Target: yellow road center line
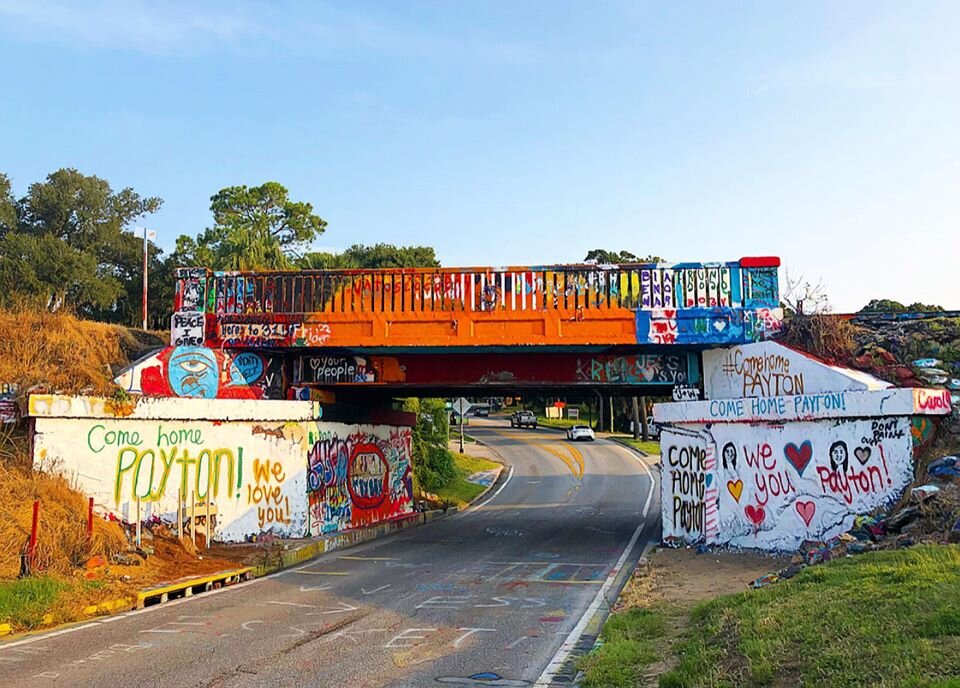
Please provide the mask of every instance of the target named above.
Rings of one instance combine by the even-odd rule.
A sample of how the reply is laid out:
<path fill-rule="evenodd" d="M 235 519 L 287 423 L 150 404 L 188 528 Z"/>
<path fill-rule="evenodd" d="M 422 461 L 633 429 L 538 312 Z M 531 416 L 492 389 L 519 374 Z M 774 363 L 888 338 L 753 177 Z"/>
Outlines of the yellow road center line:
<path fill-rule="evenodd" d="M 560 446 L 567 449 L 570 453 L 570 457 L 547 444 L 547 442 L 557 442 L 556 438 L 544 435 L 518 436 L 514 433 L 508 433 L 504 431 L 494 431 L 499 434 L 520 440 L 521 441 L 538 447 L 560 459 L 568 468 L 573 476 L 581 481 L 584 473 L 584 462 L 582 454 L 578 450 L 567 443 L 559 442 Z"/>
<path fill-rule="evenodd" d="M 324 572 L 318 571 L 300 570 L 296 572 L 298 573 L 312 575 L 342 576 L 347 576 L 351 574 L 348 572 Z"/>

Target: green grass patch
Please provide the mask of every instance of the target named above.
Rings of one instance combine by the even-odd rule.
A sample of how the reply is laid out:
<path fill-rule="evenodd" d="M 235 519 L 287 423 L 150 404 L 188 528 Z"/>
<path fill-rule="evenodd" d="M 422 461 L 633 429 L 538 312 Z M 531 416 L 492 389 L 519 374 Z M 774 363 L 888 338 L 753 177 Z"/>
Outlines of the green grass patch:
<path fill-rule="evenodd" d="M 457 475 L 452 482 L 436 492 L 437 496 L 442 500 L 461 507 L 468 504 L 485 490 L 485 486 L 469 482 L 466 478 L 472 474 L 498 468 L 501 464 L 481 458 L 469 455 L 452 452 Z"/>
<path fill-rule="evenodd" d="M 759 590 L 718 598 L 694 607 L 685 639 L 676 648 L 679 665 L 660 679 L 663 687 L 799 685 L 843 687 L 960 686 L 960 546 L 924 546 L 911 549 L 863 555 L 809 568 L 791 580 Z"/>
<path fill-rule="evenodd" d="M 574 425 L 588 425 L 590 424 L 586 418 L 577 419 L 561 418 L 548 418 L 542 415 L 537 415 L 538 425 L 543 427 L 561 429 L 566 429 Z"/>
<path fill-rule="evenodd" d="M 660 455 L 660 446 L 659 441 L 648 441 L 636 440 L 628 436 L 616 436 L 616 440 L 640 450 L 647 454 L 656 455 Z"/>
<path fill-rule="evenodd" d="M 658 660 L 662 654 L 662 649 L 658 647 L 664 634 L 666 621 L 664 609 L 637 608 L 609 616 L 602 633 L 602 646 L 580 662 L 580 668 L 585 674 L 580 685 L 584 688 L 609 688 L 632 687 L 638 685 L 644 669 Z"/>
<path fill-rule="evenodd" d="M 39 627 L 45 614 L 49 613 L 60 595 L 71 586 L 68 582 L 48 576 L 29 578 L 0 582 L 0 623 L 9 623 L 15 628 L 29 629 Z"/>

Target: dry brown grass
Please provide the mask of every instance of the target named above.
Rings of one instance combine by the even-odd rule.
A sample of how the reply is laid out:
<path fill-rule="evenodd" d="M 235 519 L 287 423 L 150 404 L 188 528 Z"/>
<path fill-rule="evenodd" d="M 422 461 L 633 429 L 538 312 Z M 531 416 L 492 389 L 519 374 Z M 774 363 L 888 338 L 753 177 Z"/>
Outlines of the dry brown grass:
<path fill-rule="evenodd" d="M 780 342 L 835 363 L 844 363 L 850 360 L 856 348 L 854 339 L 855 327 L 849 320 L 829 314 L 817 313 L 812 315 L 794 314 L 785 319 L 783 331 L 778 338 Z"/>
<path fill-rule="evenodd" d="M 0 381 L 19 385 L 20 396 L 25 396 L 31 388 L 38 387 L 50 392 L 81 393 L 110 395 L 114 389 L 112 365 L 120 365 L 130 362 L 126 352 L 138 349 L 138 343 L 131 331 L 124 327 L 82 320 L 68 313 L 52 313 L 24 308 L 0 309 Z"/>
<path fill-rule="evenodd" d="M 127 548 L 127 540 L 122 530 L 117 524 L 95 517 L 92 539 L 86 535 L 87 501 L 81 493 L 73 489 L 63 477 L 6 466 L 0 462 L 0 580 L 16 577 L 20 571 L 20 559 L 30 535 L 33 501 L 40 499 L 39 533 L 34 567 L 39 571 L 66 576 L 83 565 L 90 556 L 98 554 L 107 558 Z"/>

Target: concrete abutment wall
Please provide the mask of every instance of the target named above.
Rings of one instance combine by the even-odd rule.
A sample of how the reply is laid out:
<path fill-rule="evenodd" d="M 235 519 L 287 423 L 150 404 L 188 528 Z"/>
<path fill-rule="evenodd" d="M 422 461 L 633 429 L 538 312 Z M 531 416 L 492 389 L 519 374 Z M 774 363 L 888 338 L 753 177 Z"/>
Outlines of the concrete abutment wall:
<path fill-rule="evenodd" d="M 123 405 L 101 398 L 36 395 L 30 398 L 30 411 L 34 421 L 33 459 L 36 466 L 64 473 L 84 493 L 94 498 L 97 511 L 134 523 L 139 502 L 141 520 L 156 517 L 175 522 L 178 498 L 199 504 L 196 517 L 204 519 L 209 498 L 214 539 L 236 542 L 267 531 L 283 537 L 302 537 L 372 525 L 413 512 L 411 469 L 411 427 L 403 425 L 330 423 L 316 420 L 316 405 L 309 402 L 183 399 L 141 399 Z"/>
<path fill-rule="evenodd" d="M 897 388 L 862 373 L 829 366 L 772 341 L 704 352 L 705 400 L 656 405 L 655 416 L 664 425 L 661 436 L 663 537 L 667 541 L 728 545 L 775 550 L 794 550 L 805 540 L 825 541 L 851 529 L 856 516 L 896 502 L 913 479 L 914 424 L 928 416 L 950 413 L 950 395 L 946 390 Z"/>

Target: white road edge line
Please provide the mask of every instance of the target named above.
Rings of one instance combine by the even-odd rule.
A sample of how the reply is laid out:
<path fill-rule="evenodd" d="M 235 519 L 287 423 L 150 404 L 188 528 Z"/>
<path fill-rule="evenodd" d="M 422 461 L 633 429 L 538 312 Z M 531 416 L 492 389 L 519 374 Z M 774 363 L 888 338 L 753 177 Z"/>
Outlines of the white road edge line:
<path fill-rule="evenodd" d="M 114 615 L 101 620 L 95 620 L 6 643 L 0 643 L 0 653 L 13 648 L 34 643 L 39 641 L 117 621 L 121 619 L 162 610 L 168 610 L 175 606 L 196 600 L 207 599 L 215 595 L 237 590 L 278 577 L 296 572 L 316 562 L 308 562 L 299 567 L 287 569 L 222 588 L 205 592 L 201 595 L 186 597 L 151 606 Z M 501 486 L 488 498 L 479 504 L 473 506 L 461 513 L 468 513 L 485 505 L 491 501 L 506 487 L 513 475 L 514 467 L 510 466 L 507 478 Z"/>
<path fill-rule="evenodd" d="M 604 599 L 606 594 L 611 588 L 638 540 L 646 524 L 646 519 L 652 499 L 655 482 L 651 471 L 641 459 L 628 449 L 622 448 L 641 464 L 650 479 L 648 495 L 643 512 L 643 520 L 636 529 L 617 562 L 588 608 L 534 684 L 534 688 L 543 688 L 549 686 L 557 673 L 564 665 L 579 641 L 585 629 L 596 613 Z"/>

